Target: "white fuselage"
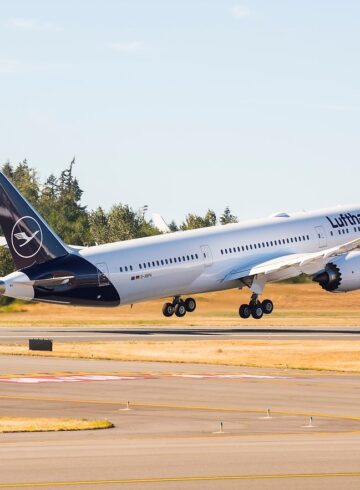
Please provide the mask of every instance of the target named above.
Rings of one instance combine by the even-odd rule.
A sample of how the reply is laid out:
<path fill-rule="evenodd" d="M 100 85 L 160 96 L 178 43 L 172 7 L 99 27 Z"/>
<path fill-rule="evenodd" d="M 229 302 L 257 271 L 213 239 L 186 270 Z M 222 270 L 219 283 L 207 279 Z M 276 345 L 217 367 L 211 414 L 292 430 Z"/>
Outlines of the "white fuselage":
<path fill-rule="evenodd" d="M 343 206 L 334 208 L 310 212 L 295 213 L 291 215 L 281 214 L 261 220 L 181 232 L 91 247 L 80 250 L 79 254 L 103 271 L 117 290 L 121 299 L 121 305 L 130 304 L 150 299 L 242 287 L 241 280 L 224 281 L 225 277 L 235 269 L 290 254 L 313 252 L 348 242 L 360 236 L 360 206 Z M 285 273 L 277 273 L 269 277 L 269 281 L 278 281 L 294 275 L 292 270 Z"/>

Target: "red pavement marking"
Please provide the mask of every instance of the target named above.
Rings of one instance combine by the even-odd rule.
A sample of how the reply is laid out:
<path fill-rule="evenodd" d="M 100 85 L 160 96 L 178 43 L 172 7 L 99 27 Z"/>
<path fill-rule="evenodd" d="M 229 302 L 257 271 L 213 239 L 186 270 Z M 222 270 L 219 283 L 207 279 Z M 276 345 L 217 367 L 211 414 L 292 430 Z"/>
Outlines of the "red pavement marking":
<path fill-rule="evenodd" d="M 197 374 L 175 373 L 152 374 L 146 373 L 147 374 L 123 375 L 107 375 L 97 374 L 75 375 L 65 375 L 61 376 L 51 375 L 42 375 L 32 376 L 22 375 L 14 377 L 0 377 L 0 382 L 7 383 L 32 384 L 45 383 L 80 382 L 116 381 L 131 381 L 147 379 L 167 378 L 202 379 L 256 379 L 260 380 L 279 379 L 289 379 L 289 377 L 283 376 L 266 376 L 258 375 L 236 374 L 205 374 L 201 373 Z"/>

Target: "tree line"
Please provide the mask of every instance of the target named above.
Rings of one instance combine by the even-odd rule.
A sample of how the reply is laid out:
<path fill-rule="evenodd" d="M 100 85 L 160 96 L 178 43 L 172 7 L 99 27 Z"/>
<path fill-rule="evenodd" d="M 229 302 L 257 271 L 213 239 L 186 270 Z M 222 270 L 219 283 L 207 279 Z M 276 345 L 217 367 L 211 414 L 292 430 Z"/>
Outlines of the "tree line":
<path fill-rule="evenodd" d="M 51 173 L 43 183 L 41 181 L 35 168 L 30 166 L 26 160 L 14 165 L 7 161 L 2 167 L 2 171 L 45 219 L 60 237 L 68 244 L 88 246 L 149 236 L 156 235 L 161 233 L 146 215 L 144 207 L 136 211 L 130 204 L 116 203 L 107 211 L 100 207 L 90 211 L 82 202 L 83 191 L 74 173 L 75 158 L 58 176 Z M 174 220 L 169 225 L 171 231 L 186 230 L 238 222 L 238 218 L 227 207 L 219 218 L 211 208 L 202 216 L 192 213 L 187 214 L 184 221 L 178 225 Z M 15 269 L 8 249 L 1 247 L 0 252 L 0 276 L 4 276 Z"/>

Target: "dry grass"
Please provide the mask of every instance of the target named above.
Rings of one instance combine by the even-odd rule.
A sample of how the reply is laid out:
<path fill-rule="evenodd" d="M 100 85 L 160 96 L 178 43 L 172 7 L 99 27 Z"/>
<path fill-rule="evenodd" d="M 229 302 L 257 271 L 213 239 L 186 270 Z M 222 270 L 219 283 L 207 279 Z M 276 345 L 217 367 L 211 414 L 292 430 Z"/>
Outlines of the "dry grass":
<path fill-rule="evenodd" d="M 37 432 L 60 431 L 72 431 L 85 430 L 104 429 L 114 427 L 110 421 L 78 419 L 62 418 L 35 418 L 13 417 L 0 417 L 0 433 L 17 432 Z"/>
<path fill-rule="evenodd" d="M 272 340 L 189 340 L 185 341 L 144 341 L 76 343 L 69 343 L 55 344 L 54 352 L 36 352 L 28 351 L 26 346 L 0 346 L 0 354 L 29 355 L 74 358 L 105 359 L 133 361 L 152 361 L 244 366 L 338 371 L 351 372 L 360 372 L 360 341 L 354 340 L 343 340 L 339 341 L 327 340 L 288 340 L 284 341 Z"/>
<path fill-rule="evenodd" d="M 49 326 L 128 325 L 183 325 L 198 326 L 202 325 L 231 326 L 244 326 L 248 325 L 261 327 L 268 326 L 356 326 L 360 324 L 360 291 L 346 294 L 336 294 L 324 292 L 317 284 L 272 284 L 267 287 L 265 295 L 274 301 L 275 309 L 273 315 L 264 317 L 260 322 L 252 319 L 246 320 L 241 320 L 238 315 L 239 304 L 249 301 L 249 290 L 240 291 L 236 290 L 206 294 L 197 296 L 198 307 L 196 312 L 181 319 L 174 317 L 167 319 L 162 316 L 161 309 L 164 300 L 159 300 L 135 305 L 132 309 L 128 306 L 108 309 L 75 307 L 39 304 L 32 304 L 18 305 L 10 311 L 0 309 L 0 326 L 42 326 Z"/>

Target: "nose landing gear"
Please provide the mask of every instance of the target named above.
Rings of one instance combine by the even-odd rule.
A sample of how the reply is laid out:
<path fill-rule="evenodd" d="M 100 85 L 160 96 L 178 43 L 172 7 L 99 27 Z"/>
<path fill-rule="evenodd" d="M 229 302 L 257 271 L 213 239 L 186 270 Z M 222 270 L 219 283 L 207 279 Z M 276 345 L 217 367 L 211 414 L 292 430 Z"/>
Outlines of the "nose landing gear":
<path fill-rule="evenodd" d="M 268 299 L 264 300 L 261 303 L 258 298 L 258 294 L 254 293 L 251 298 L 249 304 L 242 304 L 239 309 L 239 317 L 246 319 L 251 316 L 255 319 L 261 319 L 264 314 L 271 314 L 274 307 L 272 301 Z"/>
<path fill-rule="evenodd" d="M 164 317 L 171 317 L 174 313 L 178 317 L 184 317 L 187 312 L 191 313 L 195 311 L 196 307 L 196 303 L 195 299 L 191 298 L 187 298 L 183 300 L 179 297 L 175 297 L 172 303 L 164 303 L 162 310 Z"/>

